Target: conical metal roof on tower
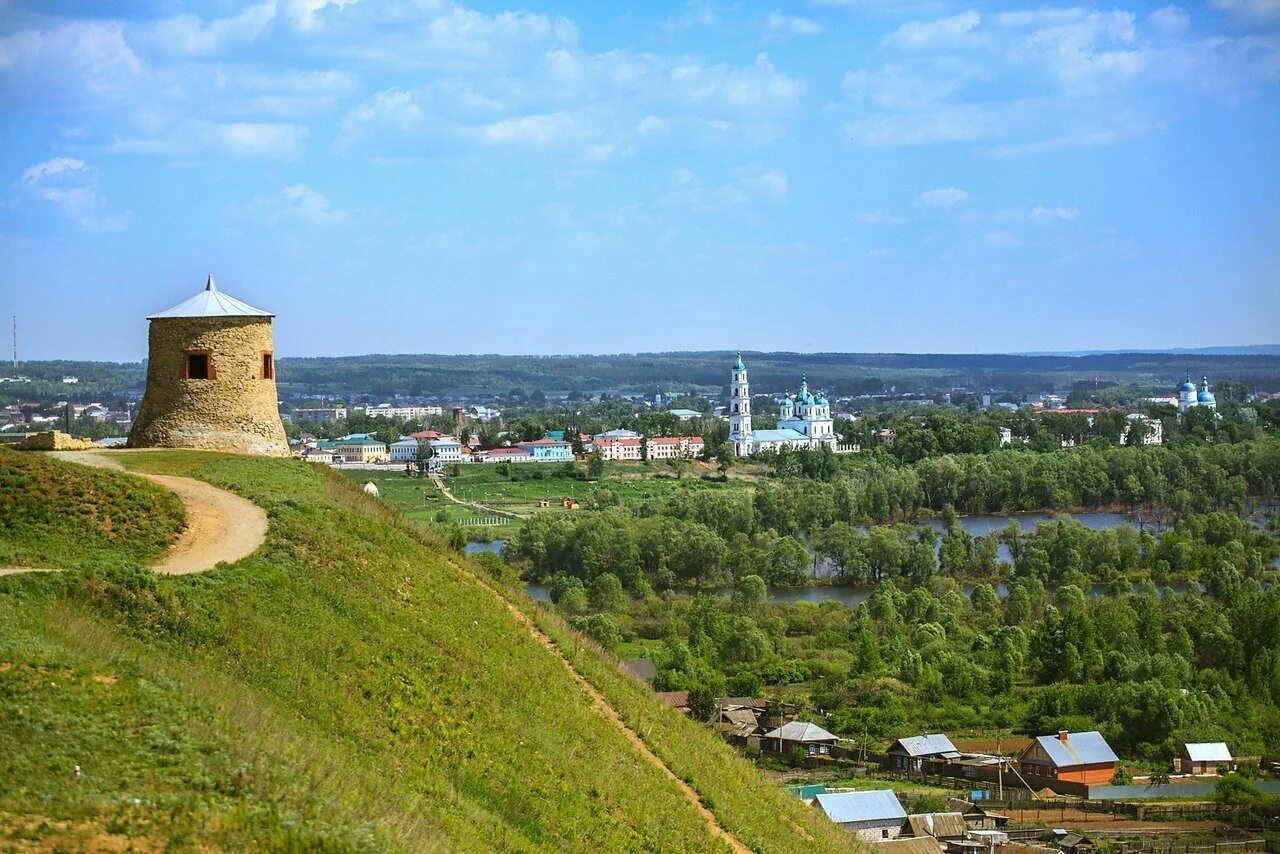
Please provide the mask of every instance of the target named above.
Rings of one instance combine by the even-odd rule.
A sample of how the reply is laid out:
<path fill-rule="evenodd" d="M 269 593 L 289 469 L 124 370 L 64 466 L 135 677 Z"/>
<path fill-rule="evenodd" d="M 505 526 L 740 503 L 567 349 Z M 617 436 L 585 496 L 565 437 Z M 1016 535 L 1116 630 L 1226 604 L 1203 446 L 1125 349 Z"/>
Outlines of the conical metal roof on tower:
<path fill-rule="evenodd" d="M 274 313 L 257 308 L 219 291 L 210 273 L 205 289 L 189 299 L 158 313 L 148 316 L 148 319 L 211 317 L 255 316 L 274 317 Z"/>

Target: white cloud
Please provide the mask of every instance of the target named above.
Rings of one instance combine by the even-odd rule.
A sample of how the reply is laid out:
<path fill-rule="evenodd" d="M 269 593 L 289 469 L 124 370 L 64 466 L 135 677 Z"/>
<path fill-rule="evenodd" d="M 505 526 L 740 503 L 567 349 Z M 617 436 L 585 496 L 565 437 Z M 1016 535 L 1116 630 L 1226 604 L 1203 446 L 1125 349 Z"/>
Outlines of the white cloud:
<path fill-rule="evenodd" d="M 911 50 L 919 50 L 937 45 L 956 42 L 980 25 L 981 17 L 978 12 L 971 10 L 948 17 L 931 21 L 909 21 L 901 25 L 884 39 L 887 44 L 893 44 Z"/>
<path fill-rule="evenodd" d="M 874 115 L 845 124 L 845 130 L 854 142 L 861 145 L 879 147 L 913 146 L 937 143 L 977 141 L 986 135 L 990 120 L 986 112 L 976 106 L 956 105 L 923 112 Z"/>
<path fill-rule="evenodd" d="M 331 7 L 339 12 L 347 6 L 356 4 L 359 0 L 285 0 L 286 12 L 298 29 L 307 32 L 322 28 L 325 24 L 324 13 Z"/>
<path fill-rule="evenodd" d="M 126 226 L 130 218 L 127 212 L 114 217 L 108 216 L 106 200 L 98 193 L 95 180 L 84 160 L 68 157 L 57 157 L 29 166 L 22 174 L 19 185 L 27 194 L 58 209 L 61 214 L 82 228 L 96 231 L 117 229 Z"/>
<path fill-rule="evenodd" d="M 311 225 L 320 226 L 344 222 L 349 218 L 347 212 L 332 210 L 326 197 L 304 184 L 300 183 L 284 188 L 279 195 L 281 203 L 278 213 L 279 217 L 287 219 L 295 219 Z"/>
<path fill-rule="evenodd" d="M 1141 50 L 1130 47 L 1136 40 L 1135 17 L 1131 12 L 1113 11 L 1108 13 L 1092 13 L 1078 20 L 1039 29 L 1029 35 L 1026 42 L 1030 49 L 1039 54 L 1059 78 L 1071 82 L 1097 76 L 1132 76 L 1143 67 L 1145 57 Z"/>
<path fill-rule="evenodd" d="M 81 160 L 69 157 L 58 157 L 35 164 L 24 171 L 21 178 L 22 183 L 28 185 L 39 183 L 45 179 L 62 173 L 84 171 L 87 165 Z"/>
<path fill-rule="evenodd" d="M 1051 208 L 1038 206 L 1032 210 L 1029 216 L 1033 219 L 1057 219 L 1067 221 L 1074 221 L 1078 219 L 1078 212 L 1075 208 L 1055 207 Z"/>
<path fill-rule="evenodd" d="M 635 130 L 641 134 L 655 134 L 665 132 L 669 126 L 669 122 L 665 119 L 652 115 L 647 115 L 637 123 Z"/>
<path fill-rule="evenodd" d="M 764 192 L 775 201 L 784 201 L 788 192 L 788 178 L 784 171 L 776 169 L 768 169 L 756 178 L 750 180 L 750 185 Z"/>
<path fill-rule="evenodd" d="M 769 31 L 801 36 L 814 36 L 822 34 L 823 30 L 822 26 L 817 22 L 805 17 L 788 15 L 776 10 L 770 13 L 767 24 Z"/>
<path fill-rule="evenodd" d="M 1155 10 L 1148 15 L 1148 20 L 1157 30 L 1167 35 L 1179 35 L 1189 30 L 1190 18 L 1185 9 L 1177 6 L 1169 5 Z"/>
<path fill-rule="evenodd" d="M 806 89 L 803 83 L 777 71 L 766 54 L 760 53 L 753 66 L 741 67 L 723 65 L 707 66 L 694 63 L 683 63 L 670 68 L 669 77 L 676 96 L 691 103 L 702 104 L 717 102 L 732 106 L 765 109 L 791 109 L 798 101 Z"/>
<path fill-rule="evenodd" d="M 970 196 L 966 191 L 953 187 L 937 189 L 922 192 L 919 198 L 922 202 L 933 207 L 950 207 L 966 200 Z"/>
<path fill-rule="evenodd" d="M 1280 0 L 1210 0 L 1209 6 L 1230 15 L 1251 22 L 1267 22 L 1280 20 Z"/>
<path fill-rule="evenodd" d="M 301 153 L 308 134 L 307 127 L 293 124 L 273 123 L 234 122 L 215 126 L 215 137 L 219 146 L 233 156 L 249 158 L 293 159 Z"/>
<path fill-rule="evenodd" d="M 249 7 L 234 17 L 218 19 L 206 22 L 192 13 L 164 19 L 156 23 L 147 39 L 162 50 L 192 55 L 212 54 L 231 46 L 252 42 L 261 36 L 276 15 L 276 0 L 269 0 Z"/>
<path fill-rule="evenodd" d="M 0 38 L 0 71 L 10 71 L 27 75 L 44 101 L 51 90 L 68 85 L 83 89 L 92 95 L 114 95 L 130 86 L 143 72 L 142 63 L 126 43 L 123 25 L 116 21 L 74 20 L 46 29 L 28 29 Z"/>
<path fill-rule="evenodd" d="M 480 129 L 483 140 L 490 143 L 523 143 L 546 144 L 560 141 L 577 132 L 577 126 L 572 116 L 564 112 L 548 114 L 531 115 L 494 122 Z"/>
<path fill-rule="evenodd" d="M 402 133 L 411 131 L 420 126 L 424 114 L 415 101 L 413 93 L 405 89 L 391 88 L 375 93 L 350 110 L 340 123 L 337 145 L 348 146 L 356 142 L 368 133 L 392 131 Z"/>

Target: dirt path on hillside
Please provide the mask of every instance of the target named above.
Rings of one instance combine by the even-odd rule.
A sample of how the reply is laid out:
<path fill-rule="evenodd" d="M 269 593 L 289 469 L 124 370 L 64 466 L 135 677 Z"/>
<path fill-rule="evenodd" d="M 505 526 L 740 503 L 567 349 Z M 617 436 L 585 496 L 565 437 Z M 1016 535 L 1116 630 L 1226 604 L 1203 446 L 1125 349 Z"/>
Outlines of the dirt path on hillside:
<path fill-rule="evenodd" d="M 430 476 L 437 489 L 450 501 L 482 512 L 520 519 L 530 518 L 528 514 L 521 514 L 489 507 L 478 503 L 465 501 L 456 497 L 445 485 L 441 477 L 434 474 Z"/>
<path fill-rule="evenodd" d="M 726 843 L 736 852 L 750 852 L 749 848 L 722 826 L 713 812 L 707 808 L 695 790 L 668 767 L 627 723 L 593 684 L 579 673 L 565 654 L 525 613 L 479 576 L 461 567 L 457 568 L 498 599 L 544 648 L 554 655 L 588 698 L 595 710 L 615 726 L 643 760 L 653 765 L 677 785 L 685 797 L 707 824 L 713 835 Z"/>
<path fill-rule="evenodd" d="M 136 472 L 128 473 L 149 480 L 177 494 L 183 504 L 186 524 L 176 540 L 159 560 L 149 567 L 155 572 L 168 575 L 180 575 L 209 571 L 222 562 L 233 563 L 250 555 L 262 545 L 267 534 L 268 520 L 264 510 L 243 497 L 192 478 Z M 126 450 L 52 452 L 57 458 L 80 464 L 117 470 L 125 470 L 119 458 Z M 57 570 L 37 568 L 12 567 L 0 569 L 0 575 Z"/>

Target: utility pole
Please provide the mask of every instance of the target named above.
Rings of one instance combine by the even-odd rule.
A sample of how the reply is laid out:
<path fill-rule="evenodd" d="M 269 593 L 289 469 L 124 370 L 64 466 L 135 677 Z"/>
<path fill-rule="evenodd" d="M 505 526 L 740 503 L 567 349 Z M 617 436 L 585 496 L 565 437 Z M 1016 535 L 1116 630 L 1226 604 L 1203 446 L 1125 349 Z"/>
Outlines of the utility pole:
<path fill-rule="evenodd" d="M 998 794 L 999 798 L 1003 803 L 1003 784 L 1002 780 L 1003 772 L 1003 766 L 1005 762 L 1005 758 L 1002 753 L 1001 748 L 1001 741 L 999 737 L 997 739 L 997 754 L 999 761 L 997 766 L 998 772 Z"/>
<path fill-rule="evenodd" d="M 13 376 L 16 380 L 19 376 L 18 359 L 17 330 L 16 315 L 12 315 L 12 322 L 13 356 Z"/>

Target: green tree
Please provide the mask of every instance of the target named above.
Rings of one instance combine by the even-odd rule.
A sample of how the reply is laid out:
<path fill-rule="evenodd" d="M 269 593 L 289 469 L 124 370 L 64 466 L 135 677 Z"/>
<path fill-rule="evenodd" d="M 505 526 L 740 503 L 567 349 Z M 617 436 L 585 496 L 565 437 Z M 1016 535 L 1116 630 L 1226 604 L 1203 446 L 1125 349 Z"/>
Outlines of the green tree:
<path fill-rule="evenodd" d="M 604 461 L 597 452 L 589 456 L 587 467 L 587 476 L 589 480 L 597 481 L 602 478 L 604 471 Z"/>

